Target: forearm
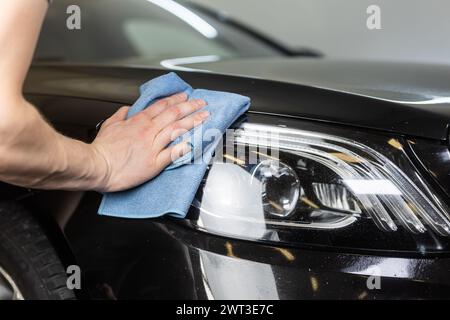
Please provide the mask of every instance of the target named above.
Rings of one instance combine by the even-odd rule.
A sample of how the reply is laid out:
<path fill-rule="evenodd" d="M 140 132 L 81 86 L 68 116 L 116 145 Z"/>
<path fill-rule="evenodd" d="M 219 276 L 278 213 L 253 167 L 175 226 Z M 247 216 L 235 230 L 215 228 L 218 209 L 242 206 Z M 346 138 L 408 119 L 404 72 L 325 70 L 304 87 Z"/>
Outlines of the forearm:
<path fill-rule="evenodd" d="M 0 71 L 2 75 L 0 82 L 0 180 L 22 186 L 50 189 L 54 188 L 63 189 L 91 189 L 99 187 L 101 173 L 97 172 L 103 166 L 93 163 L 102 159 L 95 156 L 95 149 L 85 143 L 68 138 L 56 132 L 43 118 L 32 105 L 25 101 L 22 95 L 22 87 L 33 53 L 48 4 L 46 0 L 16 0 L 12 1 L 0 1 Z"/>
<path fill-rule="evenodd" d="M 13 1 L 0 1 L 0 69 L 2 76 L 0 79 L 0 87 L 3 92 L 16 96 L 22 95 L 22 87 L 31 61 L 48 5 L 46 0 L 15 0 Z"/>
<path fill-rule="evenodd" d="M 34 107 L 22 98 L 8 101 L 10 112 L 3 112 L 0 122 L 0 180 L 16 185 L 44 189 L 55 189 L 76 190 L 101 189 L 102 180 L 106 173 L 99 171 L 106 167 L 98 162 L 102 160 L 91 145 L 64 136 L 55 131 L 42 117 Z"/>
<path fill-rule="evenodd" d="M 25 101 L 22 94 L 22 88 L 48 3 L 43 0 L 1 0 L 0 5 L 0 83 L 0 181 L 22 186 L 45 189 L 119 191 L 134 187 L 147 181 L 158 174 L 175 159 L 190 151 L 187 143 L 169 144 L 182 132 L 189 131 L 207 118 L 208 112 L 197 112 L 207 103 L 202 100 L 187 101 L 187 94 L 179 94 L 159 100 L 153 106 L 127 119 L 128 107 L 119 109 L 113 116 L 106 120 L 95 140 L 91 145 L 64 136 L 55 131 L 43 118 L 32 105 Z"/>

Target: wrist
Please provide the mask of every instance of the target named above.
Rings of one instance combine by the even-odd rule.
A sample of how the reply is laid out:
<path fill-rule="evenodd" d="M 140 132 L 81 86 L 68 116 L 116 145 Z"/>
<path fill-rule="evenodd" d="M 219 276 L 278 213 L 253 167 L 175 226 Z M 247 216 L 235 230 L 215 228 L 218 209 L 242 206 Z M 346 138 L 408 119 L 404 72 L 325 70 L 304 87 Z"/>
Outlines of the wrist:
<path fill-rule="evenodd" d="M 67 188 L 77 190 L 92 190 L 101 192 L 106 189 L 106 187 L 109 175 L 109 166 L 104 156 L 103 155 L 94 144 L 88 144 L 78 140 L 76 140 L 61 136 L 64 141 L 63 143 L 64 149 L 64 159 L 61 163 L 63 167 L 62 169 L 64 173 L 64 180 L 69 181 L 71 185 Z"/>
<path fill-rule="evenodd" d="M 111 167 L 103 152 L 99 146 L 94 143 L 90 143 L 92 144 L 87 144 L 87 146 L 90 150 L 91 158 L 91 165 L 90 174 L 92 181 L 91 181 L 89 189 L 100 192 L 103 192 L 107 190 L 107 186 L 111 175 Z"/>

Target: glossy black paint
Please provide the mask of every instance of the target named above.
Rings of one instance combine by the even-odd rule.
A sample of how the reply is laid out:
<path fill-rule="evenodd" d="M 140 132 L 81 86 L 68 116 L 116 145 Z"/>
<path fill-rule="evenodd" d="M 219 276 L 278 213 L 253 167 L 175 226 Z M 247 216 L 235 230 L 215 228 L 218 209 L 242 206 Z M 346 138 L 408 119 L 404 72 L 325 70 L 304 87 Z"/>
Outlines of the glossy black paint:
<path fill-rule="evenodd" d="M 252 100 L 251 112 L 271 114 L 323 121 L 408 135 L 445 141 L 448 137 L 448 126 L 450 122 L 450 108 L 438 105 L 406 104 L 377 99 L 376 96 L 368 97 L 363 95 L 313 87 L 297 84 L 243 77 L 207 73 L 206 72 L 179 72 L 184 79 L 195 87 L 206 87 L 211 89 L 230 91 L 249 96 Z M 151 78 L 169 71 L 145 68 L 99 67 L 78 66 L 34 66 L 29 75 L 24 91 L 29 95 L 52 96 L 60 96 L 98 100 L 117 103 L 130 104 L 137 98 L 139 85 Z M 106 117 L 114 111 L 92 110 L 95 114 L 89 117 L 85 112 L 75 112 L 54 107 L 47 113 L 52 121 L 92 126 L 102 119 L 96 116 Z M 76 120 L 67 115 L 68 111 L 72 115 L 76 116 Z"/>
<path fill-rule="evenodd" d="M 0 195 L 10 192 L 5 198 L 15 199 L 36 212 L 53 218 L 52 222 L 41 220 L 54 235 L 50 237 L 67 265 L 75 262 L 81 266 L 83 273 L 83 288 L 90 298 L 113 299 L 155 299 L 174 298 L 197 299 L 213 298 L 236 299 L 243 298 L 316 299 L 347 298 L 351 299 L 448 298 L 450 258 L 447 253 L 421 256 L 410 252 L 353 252 L 347 249 L 334 250 L 304 246 L 287 246 L 235 240 L 196 231 L 183 221 L 168 218 L 158 219 L 131 220 L 97 216 L 101 195 L 92 192 L 76 193 L 51 191 L 35 192 L 3 186 Z M 311 119 L 362 128 L 437 139 L 441 145 L 447 137 L 446 126 L 448 115 L 437 112 L 345 93 L 280 82 L 200 73 L 179 73 L 194 86 L 239 92 L 251 96 L 254 103 L 251 112 Z M 113 113 L 120 105 L 130 103 L 136 98 L 139 83 L 167 71 L 160 70 L 98 67 L 41 66 L 32 68 L 25 89 L 27 96 L 62 133 L 90 142 L 95 134 L 95 124 Z M 373 274 L 381 276 L 381 289 L 369 290 L 367 281 Z M 61 232 L 53 227 L 58 222 Z"/>
<path fill-rule="evenodd" d="M 197 299 L 213 298 L 220 299 L 263 298 L 286 299 L 326 299 L 333 298 L 364 299 L 403 298 L 448 298 L 450 258 L 444 257 L 438 259 L 415 257 L 373 256 L 267 245 L 218 237 L 195 231 L 174 219 L 132 220 L 103 217 L 94 214 L 100 199 L 99 195 L 87 194 L 65 231 L 79 262 L 83 267 L 85 283 L 94 298 L 121 299 L 162 299 L 166 298 Z M 369 290 L 365 282 L 378 266 L 383 270 L 380 290 Z"/>
<path fill-rule="evenodd" d="M 446 145 L 438 143 L 430 143 L 419 140 L 409 141 L 409 145 L 418 160 L 428 173 L 443 190 L 448 197 L 450 197 L 450 147 Z"/>

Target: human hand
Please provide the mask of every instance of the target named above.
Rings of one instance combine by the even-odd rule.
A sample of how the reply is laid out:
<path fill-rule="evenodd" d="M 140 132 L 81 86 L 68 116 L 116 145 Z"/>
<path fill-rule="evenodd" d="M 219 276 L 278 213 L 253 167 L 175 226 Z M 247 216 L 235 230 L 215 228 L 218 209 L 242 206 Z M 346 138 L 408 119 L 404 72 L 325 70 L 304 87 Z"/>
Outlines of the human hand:
<path fill-rule="evenodd" d="M 96 138 L 91 145 L 93 151 L 98 175 L 97 184 L 93 189 L 103 192 L 114 192 L 128 189 L 144 183 L 157 175 L 166 167 L 175 160 L 190 151 L 190 144 L 184 142 L 168 147 L 169 143 L 179 136 L 202 123 L 210 114 L 206 111 L 195 112 L 206 106 L 206 102 L 200 99 L 187 101 L 187 95 L 182 93 L 159 100 L 151 106 L 127 119 L 125 118 L 130 107 L 122 107 L 112 116 L 104 122 Z"/>

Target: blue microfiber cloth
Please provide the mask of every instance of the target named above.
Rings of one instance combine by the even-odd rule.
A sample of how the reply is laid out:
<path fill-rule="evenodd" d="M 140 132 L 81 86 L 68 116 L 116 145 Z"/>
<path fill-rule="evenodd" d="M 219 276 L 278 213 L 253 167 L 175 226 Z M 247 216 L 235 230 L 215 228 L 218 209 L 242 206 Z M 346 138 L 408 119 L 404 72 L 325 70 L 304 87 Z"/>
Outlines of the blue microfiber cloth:
<path fill-rule="evenodd" d="M 202 109 L 210 111 L 210 116 L 202 126 L 193 129 L 175 140 L 172 144 L 178 143 L 189 137 L 192 145 L 191 152 L 176 160 L 160 174 L 149 181 L 135 188 L 126 191 L 104 194 L 99 210 L 99 214 L 104 215 L 128 218 L 143 218 L 158 217 L 168 213 L 181 218 L 185 217 L 193 200 L 197 190 L 206 171 L 207 166 L 212 157 L 214 151 L 226 129 L 240 116 L 247 110 L 250 104 L 250 98 L 237 94 L 193 88 L 172 72 L 149 81 L 141 86 L 140 91 L 141 95 L 130 109 L 127 117 L 129 117 L 141 111 L 159 99 L 181 92 L 187 93 L 190 99 L 204 99 L 208 105 Z M 212 139 L 201 139 L 205 132 L 219 133 Z"/>

